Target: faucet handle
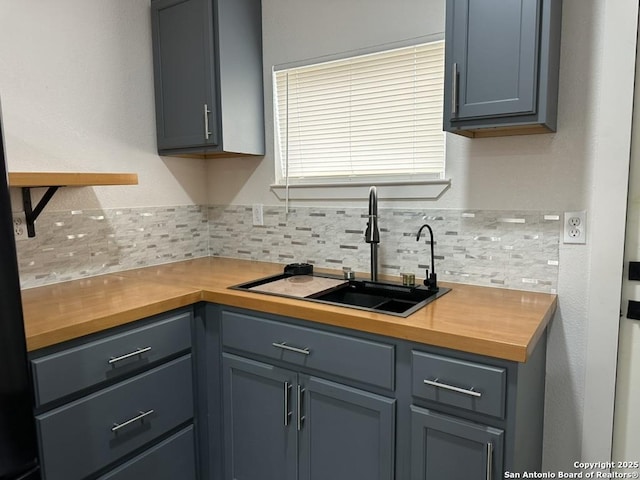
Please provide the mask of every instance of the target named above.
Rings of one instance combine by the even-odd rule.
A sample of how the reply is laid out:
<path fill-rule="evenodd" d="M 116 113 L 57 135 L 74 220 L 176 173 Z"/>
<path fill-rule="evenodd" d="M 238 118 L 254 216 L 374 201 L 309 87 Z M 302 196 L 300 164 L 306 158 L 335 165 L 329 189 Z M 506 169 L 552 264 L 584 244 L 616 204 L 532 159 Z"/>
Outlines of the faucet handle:
<path fill-rule="evenodd" d="M 434 273 L 429 274 L 429 270 L 427 267 L 425 274 L 425 279 L 423 282 L 426 287 L 430 290 L 438 290 L 437 283 L 437 275 Z"/>
<path fill-rule="evenodd" d="M 429 273 L 429 267 L 425 268 L 425 278 L 423 282 L 424 285 L 430 290 L 438 290 L 437 283 L 437 276 L 435 272 Z"/>
<path fill-rule="evenodd" d="M 344 267 L 342 268 L 343 272 L 343 276 L 345 280 L 351 280 L 355 279 L 355 272 L 350 268 L 352 267 Z"/>

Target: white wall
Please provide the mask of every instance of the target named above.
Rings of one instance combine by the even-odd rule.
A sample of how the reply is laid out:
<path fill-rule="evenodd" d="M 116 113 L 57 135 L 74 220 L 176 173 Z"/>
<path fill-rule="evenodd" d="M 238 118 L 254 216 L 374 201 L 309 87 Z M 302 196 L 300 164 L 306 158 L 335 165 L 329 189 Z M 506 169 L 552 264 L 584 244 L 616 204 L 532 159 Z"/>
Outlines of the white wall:
<path fill-rule="evenodd" d="M 204 204 L 206 200 L 205 161 L 159 157 L 156 150 L 149 0 L 61 0 L 53 2 L 30 0 L 0 0 L 0 93 L 9 170 L 15 171 L 136 172 L 139 176 L 140 186 L 64 189 L 57 194 L 48 210 L 194 204 Z M 15 210 L 17 192 L 11 191 Z"/>
<path fill-rule="evenodd" d="M 613 453 L 614 460 L 624 462 L 637 456 L 640 451 L 640 436 L 637 429 L 640 424 L 640 412 L 637 407 L 640 402 L 640 322 L 626 317 L 628 301 L 640 299 L 640 282 L 628 280 L 628 262 L 640 260 L 640 89 L 636 89 L 635 93 L 632 132 L 632 149 L 630 169 L 625 256 L 625 271 L 623 285 L 622 317 L 620 321 L 618 364 L 616 383 Z M 636 58 L 636 78 L 640 78 L 640 50 Z"/>
<path fill-rule="evenodd" d="M 597 461 L 611 455 L 613 411 L 620 309 L 621 285 L 630 151 L 635 64 L 638 23 L 638 1 L 624 0 L 615 2 L 595 2 L 594 17 L 600 27 L 598 38 L 593 47 L 594 59 L 591 72 L 593 79 L 593 135 L 587 151 L 588 164 L 589 204 L 592 226 L 590 239 L 589 278 L 586 299 L 588 325 L 582 447 L 583 459 Z"/>
<path fill-rule="evenodd" d="M 554 134 L 472 140 L 448 134 L 447 143 L 447 173 L 453 184 L 440 200 L 423 203 L 422 207 L 447 208 L 549 210 L 588 210 L 588 242 L 586 246 L 560 246 L 559 309 L 550 329 L 547 369 L 544 464 L 546 469 L 567 471 L 577 459 L 604 461 L 610 459 L 618 316 L 629 149 L 637 9 L 636 1 L 564 0 L 558 132 Z M 275 65 L 431 34 L 443 30 L 443 0 L 389 2 L 385 0 L 315 1 L 263 0 L 263 19 L 267 153 L 264 158 L 221 160 L 207 164 L 210 182 L 209 201 L 214 204 L 279 204 L 268 188 L 274 180 L 273 130 L 270 68 Z"/>

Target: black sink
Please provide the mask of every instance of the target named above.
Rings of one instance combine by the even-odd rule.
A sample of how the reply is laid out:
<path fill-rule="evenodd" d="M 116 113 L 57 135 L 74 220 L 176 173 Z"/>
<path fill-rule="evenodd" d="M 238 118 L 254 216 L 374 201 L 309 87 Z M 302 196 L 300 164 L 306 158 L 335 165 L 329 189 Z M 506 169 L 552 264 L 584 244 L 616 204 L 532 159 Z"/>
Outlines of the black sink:
<path fill-rule="evenodd" d="M 341 282 L 336 286 L 305 296 L 295 296 L 278 293 L 259 291 L 259 293 L 291 298 L 297 298 L 322 303 L 342 306 L 397 316 L 406 317 L 450 291 L 450 288 L 442 287 L 431 289 L 421 286 L 405 286 L 399 284 L 352 279 Z M 233 289 L 248 290 L 287 278 L 292 278 L 296 275 L 281 274 L 256 280 L 232 287 Z M 315 277 L 338 278 L 327 275 L 314 275 Z"/>
<path fill-rule="evenodd" d="M 351 280 L 341 286 L 325 291 L 314 294 L 306 298 L 333 304 L 337 304 L 346 306 L 395 315 L 408 316 L 437 298 L 447 293 L 450 289 L 442 287 L 434 290 L 416 286 L 412 287 L 387 283 L 358 280 Z"/>

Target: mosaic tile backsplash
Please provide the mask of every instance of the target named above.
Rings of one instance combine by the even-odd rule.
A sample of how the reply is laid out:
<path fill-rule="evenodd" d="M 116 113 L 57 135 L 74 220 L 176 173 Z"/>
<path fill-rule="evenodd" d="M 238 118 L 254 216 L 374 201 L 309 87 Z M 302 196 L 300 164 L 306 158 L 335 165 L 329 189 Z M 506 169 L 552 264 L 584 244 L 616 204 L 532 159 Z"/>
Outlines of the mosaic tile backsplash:
<path fill-rule="evenodd" d="M 174 261 L 211 255 L 282 263 L 308 262 L 318 266 L 338 269 L 349 267 L 358 272 L 368 272 L 370 267 L 370 246 L 363 241 L 368 211 L 358 208 L 294 208 L 287 213 L 280 207 L 264 207 L 264 226 L 253 226 L 251 206 L 178 206 L 170 207 L 43 212 L 36 223 L 36 237 L 17 243 L 21 282 L 24 288 Z M 429 233 L 416 242 L 416 233 L 422 224 L 429 223 L 434 230 L 436 270 L 439 280 L 533 291 L 556 292 L 559 262 L 560 213 L 543 212 L 395 209 L 379 209 L 380 246 L 378 251 L 380 274 L 398 275 L 402 272 L 412 272 L 421 280 L 430 262 Z"/>
<path fill-rule="evenodd" d="M 16 243 L 22 289 L 52 283 L 157 264 L 205 256 L 209 254 L 209 242 L 207 208 L 199 206 L 166 207 L 42 212 L 36 223 L 36 236 Z"/>
<path fill-rule="evenodd" d="M 556 293 L 559 262 L 560 214 L 551 212 L 483 211 L 457 210 L 379 209 L 378 218 L 380 232 L 379 259 L 379 273 L 392 275 L 413 272 L 418 280 L 424 278 L 424 269 L 430 266 L 429 232 L 417 242 L 416 235 L 422 224 L 429 223 L 434 232 L 436 272 L 438 280 L 552 293 Z M 286 213 L 282 207 L 264 207 L 264 226 L 253 226 L 251 206 L 213 206 L 209 208 L 210 255 L 268 261 L 280 263 L 307 262 L 321 267 L 336 268 L 349 267 L 358 272 L 368 272 L 370 268 L 370 245 L 364 241 L 368 210 L 355 208 L 295 208 Z"/>

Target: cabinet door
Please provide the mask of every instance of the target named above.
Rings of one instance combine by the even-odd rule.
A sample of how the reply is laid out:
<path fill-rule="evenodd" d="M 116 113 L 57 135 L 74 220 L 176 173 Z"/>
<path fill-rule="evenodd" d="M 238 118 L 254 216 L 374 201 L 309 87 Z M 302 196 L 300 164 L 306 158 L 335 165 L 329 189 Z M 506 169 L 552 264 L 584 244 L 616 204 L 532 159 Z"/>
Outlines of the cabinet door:
<path fill-rule="evenodd" d="M 447 0 L 446 53 L 445 107 L 451 112 L 451 121 L 473 118 L 505 116 L 536 113 L 537 99 L 538 51 L 539 34 L 540 0 Z"/>
<path fill-rule="evenodd" d="M 156 105 L 157 141 L 159 150 L 173 148 L 213 145 L 218 143 L 216 102 L 214 94 L 214 51 L 213 18 L 211 0 L 158 0 L 151 3 Z"/>
<path fill-rule="evenodd" d="M 393 480 L 395 425 L 395 400 L 314 377 L 299 375 L 302 399 L 299 474 L 300 480 Z"/>
<path fill-rule="evenodd" d="M 503 460 L 503 439 L 504 435 L 502 430 L 470 422 L 417 407 L 411 406 L 412 429 L 411 436 L 411 480 L 438 480 L 442 479 L 453 480 L 497 480 L 502 478 Z"/>
<path fill-rule="evenodd" d="M 294 395 L 296 379 L 296 373 L 266 364 L 224 353 L 223 358 L 225 452 L 225 480 L 295 480 L 297 475 L 296 466 L 297 451 L 296 408 Z"/>

